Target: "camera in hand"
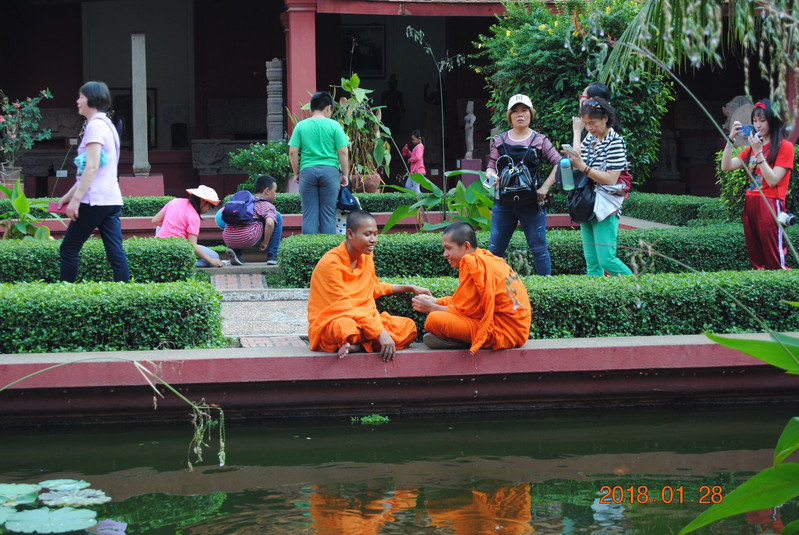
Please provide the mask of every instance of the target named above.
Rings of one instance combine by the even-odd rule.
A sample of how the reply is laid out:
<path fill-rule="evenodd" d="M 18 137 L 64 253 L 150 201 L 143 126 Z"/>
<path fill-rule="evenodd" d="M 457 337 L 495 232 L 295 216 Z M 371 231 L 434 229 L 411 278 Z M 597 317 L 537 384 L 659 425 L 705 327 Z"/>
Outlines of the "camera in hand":
<path fill-rule="evenodd" d="M 740 136 L 748 137 L 754 134 L 755 133 L 754 126 L 750 124 L 751 125 L 742 125 L 737 135 Z"/>
<path fill-rule="evenodd" d="M 778 219 L 779 223 L 785 227 L 791 226 L 797 223 L 797 218 L 794 214 L 783 212 L 778 215 L 777 219 Z"/>

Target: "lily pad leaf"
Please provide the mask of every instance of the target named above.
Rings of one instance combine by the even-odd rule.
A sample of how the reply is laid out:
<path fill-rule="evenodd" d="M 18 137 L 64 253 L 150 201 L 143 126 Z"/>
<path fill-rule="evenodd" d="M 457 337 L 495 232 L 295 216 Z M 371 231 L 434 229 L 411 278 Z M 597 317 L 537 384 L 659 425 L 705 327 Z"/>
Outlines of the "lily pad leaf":
<path fill-rule="evenodd" d="M 90 487 L 92 485 L 88 482 L 83 480 L 67 479 L 53 479 L 39 482 L 39 487 L 53 491 L 59 491 L 78 490 Z"/>
<path fill-rule="evenodd" d="M 54 507 L 69 506 L 84 506 L 101 504 L 110 501 L 110 497 L 106 495 L 104 491 L 97 489 L 81 489 L 79 490 L 69 490 L 43 493 L 38 496 L 41 502 L 48 506 Z"/>
<path fill-rule="evenodd" d="M 0 525 L 2 526 L 9 517 L 17 511 L 14 507 L 10 507 L 0 506 Z M 0 527 L 0 533 L 3 528 Z"/>
<path fill-rule="evenodd" d="M 0 505 L 4 505 L 11 506 L 35 504 L 37 496 L 40 489 L 39 485 L 31 484 L 0 484 Z"/>
<path fill-rule="evenodd" d="M 92 533 L 98 535 L 126 535 L 125 531 L 128 525 L 127 523 L 122 523 L 109 519 L 99 521 L 94 527 L 85 530 L 89 533 Z"/>
<path fill-rule="evenodd" d="M 54 509 L 45 507 L 33 510 L 19 511 L 12 515 L 6 522 L 5 528 L 13 532 L 30 533 L 61 533 L 79 530 L 84 530 L 93 526 L 97 523 L 96 518 L 96 512 L 88 509 L 74 509 L 69 507 Z"/>

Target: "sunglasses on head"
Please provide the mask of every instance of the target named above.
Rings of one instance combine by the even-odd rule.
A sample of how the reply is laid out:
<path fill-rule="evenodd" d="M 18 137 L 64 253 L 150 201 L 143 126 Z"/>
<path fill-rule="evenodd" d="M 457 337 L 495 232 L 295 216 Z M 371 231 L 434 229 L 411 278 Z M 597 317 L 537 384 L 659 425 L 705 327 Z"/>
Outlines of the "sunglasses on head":
<path fill-rule="evenodd" d="M 595 109 L 604 110 L 602 106 L 597 100 L 591 99 L 586 99 L 588 100 L 584 100 L 581 104 L 581 108 L 591 109 Z"/>

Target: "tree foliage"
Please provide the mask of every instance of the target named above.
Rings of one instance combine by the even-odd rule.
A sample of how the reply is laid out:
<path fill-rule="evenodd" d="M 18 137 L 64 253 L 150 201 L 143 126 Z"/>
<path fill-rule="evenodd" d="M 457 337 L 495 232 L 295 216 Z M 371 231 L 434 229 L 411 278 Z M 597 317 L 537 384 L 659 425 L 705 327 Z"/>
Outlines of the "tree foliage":
<path fill-rule="evenodd" d="M 546 135 L 557 145 L 572 140 L 572 117 L 578 113 L 578 96 L 589 83 L 598 80 L 598 65 L 607 58 L 609 51 L 607 40 L 618 38 L 637 15 L 640 3 L 636 0 L 601 0 L 560 4 L 552 11 L 543 1 L 507 3 L 505 12 L 490 29 L 490 35 L 481 35 L 477 44 L 479 51 L 471 58 L 482 65 L 473 68 L 486 76 L 494 125 L 504 129 L 508 127 L 505 117 L 507 99 L 518 92 L 529 95 L 537 112 L 532 127 Z M 639 183 L 648 178 L 657 158 L 661 119 L 666 112 L 667 103 L 673 99 L 671 84 L 661 73 L 642 72 L 631 78 L 610 81 L 611 100 L 619 115 L 634 178 Z"/>

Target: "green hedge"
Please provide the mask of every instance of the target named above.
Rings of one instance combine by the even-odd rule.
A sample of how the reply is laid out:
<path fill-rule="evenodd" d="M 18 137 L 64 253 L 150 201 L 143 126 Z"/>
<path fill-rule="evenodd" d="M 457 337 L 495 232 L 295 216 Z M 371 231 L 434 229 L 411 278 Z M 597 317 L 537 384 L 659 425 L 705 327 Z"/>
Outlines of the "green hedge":
<path fill-rule="evenodd" d="M 196 258 L 193 247 L 187 240 L 180 238 L 142 238 L 134 237 L 123 241 L 123 247 L 127 255 L 132 282 L 167 282 L 193 279 L 195 272 Z M 60 277 L 60 240 L 41 241 L 31 240 L 0 240 L 0 282 L 58 282 Z M 113 277 L 101 239 L 89 239 L 81 250 L 78 277 L 78 281 L 112 281 Z"/>
<path fill-rule="evenodd" d="M 645 336 L 699 334 L 704 331 L 719 333 L 762 332 L 764 328 L 729 297 L 723 290 L 735 296 L 777 331 L 799 331 L 799 312 L 780 300 L 799 300 L 799 273 L 788 271 L 758 271 L 712 273 L 680 273 L 608 278 L 581 276 L 525 277 L 524 281 L 531 299 L 532 311 L 531 335 L 532 339 L 621 336 Z M 416 322 L 419 335 L 423 334 L 425 315 L 414 312 L 410 301 L 413 294 L 408 293 L 383 297 L 378 300 L 379 310 L 411 318 Z M 453 294 L 458 282 L 456 278 L 385 278 L 388 282 L 414 284 L 429 288 L 435 297 Z"/>
<path fill-rule="evenodd" d="M 128 284 L 102 282 L 77 284 L 61 283 L 56 284 L 38 283 L 0 284 L 0 321 L 4 327 L 0 332 L 0 353 L 137 350 L 209 347 L 223 347 L 226 341 L 222 335 L 221 306 L 221 294 L 207 284 L 194 281 L 168 283 Z"/>
<path fill-rule="evenodd" d="M 639 273 L 651 272 L 677 272 L 687 270 L 671 260 L 645 254 L 648 244 L 658 253 L 670 257 L 698 271 L 746 270 L 750 268 L 745 247 L 743 232 L 740 224 L 718 224 L 688 229 L 683 227 L 650 229 L 619 230 L 618 256 Z M 438 232 L 413 234 L 398 233 L 380 236 L 374 255 L 376 270 L 379 277 L 396 276 L 451 276 L 454 272 L 442 257 L 441 236 Z M 308 287 L 313 268 L 324 253 L 342 241 L 343 237 L 331 235 L 305 236 L 297 235 L 282 240 L 279 254 L 280 274 L 288 287 Z M 549 230 L 547 234 L 553 275 L 581 275 L 586 272 L 580 232 L 571 230 Z M 511 239 L 506 255 L 509 259 L 516 250 L 523 260 L 532 270 L 533 260 L 522 232 L 516 231 Z M 478 232 L 478 245 L 487 249 L 489 237 L 487 232 Z M 795 243 L 799 243 L 799 226 L 788 228 L 788 233 Z M 522 273 L 526 273 L 514 260 L 510 261 Z M 794 259 L 789 254 L 789 265 L 796 266 Z"/>
<path fill-rule="evenodd" d="M 163 196 L 159 197 L 123 197 L 124 202 L 121 213 L 121 217 L 152 217 L 158 213 L 165 204 L 175 198 L 170 196 Z M 56 217 L 45 210 L 34 209 L 30 212 L 36 217 L 43 218 Z M 0 214 L 4 213 L 12 210 L 9 199 L 0 199 Z M 52 202 L 58 201 L 61 197 L 46 197 L 35 199 L 41 201 Z"/>

